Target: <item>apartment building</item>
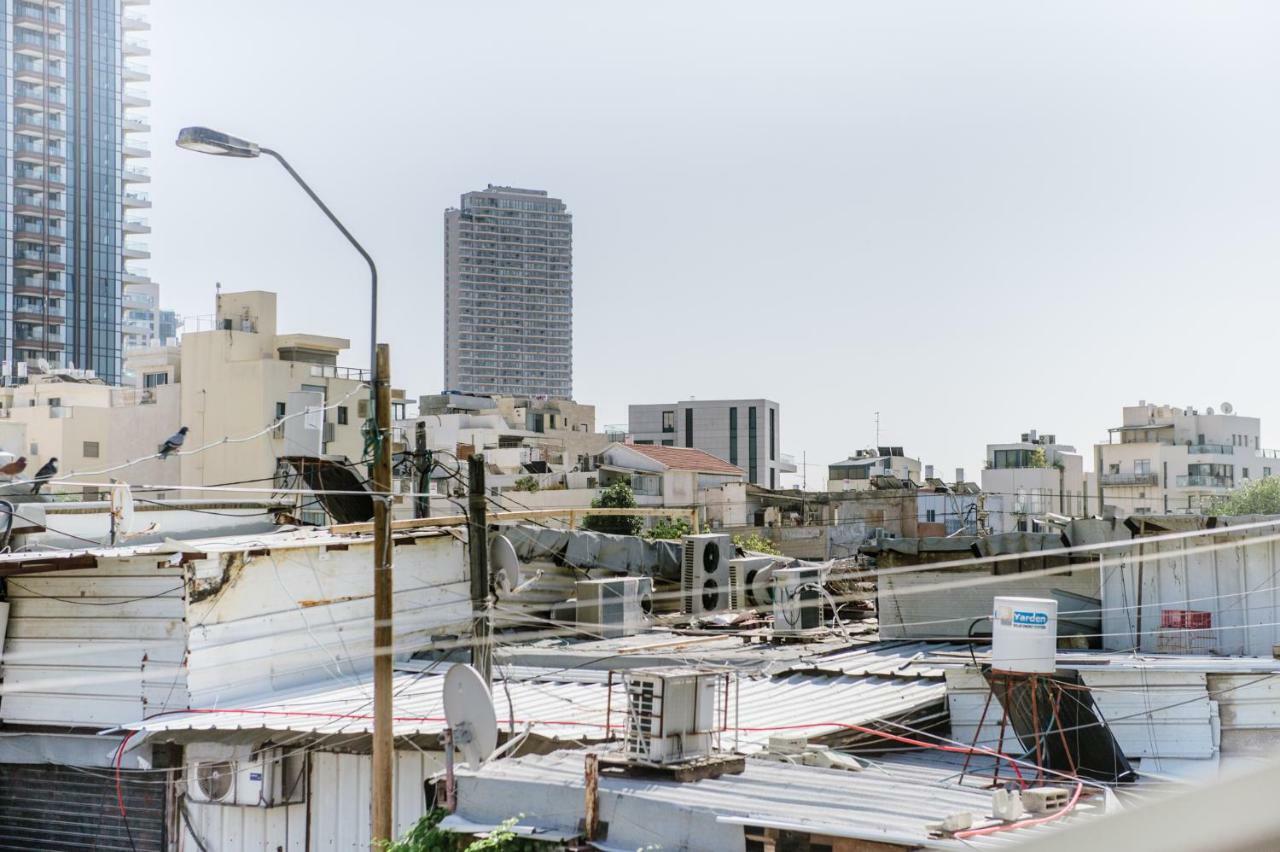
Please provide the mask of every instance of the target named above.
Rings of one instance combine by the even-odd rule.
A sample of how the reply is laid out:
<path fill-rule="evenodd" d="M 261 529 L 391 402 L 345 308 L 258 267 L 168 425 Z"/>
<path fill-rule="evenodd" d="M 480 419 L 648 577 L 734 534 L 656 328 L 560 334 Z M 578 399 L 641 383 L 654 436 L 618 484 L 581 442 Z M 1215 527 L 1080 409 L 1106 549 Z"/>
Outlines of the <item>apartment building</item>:
<path fill-rule="evenodd" d="M 572 398 L 572 217 L 563 201 L 549 196 L 546 191 L 489 185 L 485 190 L 462 194 L 460 206 L 444 211 L 444 388 L 474 394 Z"/>
<path fill-rule="evenodd" d="M 1122 425 L 1109 429 L 1109 443 L 1095 445 L 1097 486 L 1102 503 L 1120 516 L 1145 513 L 1198 513 L 1212 507 L 1214 501 L 1248 480 L 1271 476 L 1280 471 L 1280 455 L 1261 446 L 1261 419 L 1237 415 L 1230 403 L 1203 409 L 1139 402 L 1136 406 L 1124 406 Z"/>
<path fill-rule="evenodd" d="M 1049 512 L 1071 517 L 1081 517 L 1087 514 L 1087 499 L 1082 458 L 1074 446 L 1058 443 L 1054 434 L 1042 434 L 1030 429 L 1015 442 L 986 445 L 986 464 L 981 477 L 982 492 L 1001 496 L 1007 517 L 993 520 L 993 527 L 999 530 L 1031 530 L 1031 519 Z"/>
<path fill-rule="evenodd" d="M 871 490 L 875 486 L 874 481 L 876 477 L 886 476 L 919 484 L 921 480 L 921 463 L 919 459 L 905 456 L 904 447 L 890 446 L 860 449 L 847 459 L 828 465 L 828 492 Z"/>
<path fill-rule="evenodd" d="M 794 460 L 780 451 L 780 421 L 779 404 L 767 399 L 737 399 L 733 400 L 691 400 L 670 403 L 629 405 L 627 433 L 634 444 L 694 448 L 702 450 L 747 472 L 747 482 L 773 489 L 780 487 L 780 474 L 797 472 Z"/>
<path fill-rule="evenodd" d="M 138 36 L 151 26 L 137 11 L 146 4 L 137 0 L 13 0 L 6 23 L 7 48 L 0 59 L 6 84 L 8 122 L 0 138 L 10 190 L 1 203 L 6 245 L 2 284 L 13 308 L 0 324 L 0 355 L 5 363 L 46 364 L 51 368 L 88 368 L 109 384 L 119 381 L 122 364 L 122 286 L 146 281 L 146 272 L 136 264 L 150 257 L 146 246 L 135 239 L 151 230 L 139 213 L 151 205 L 144 189 L 150 178 L 143 161 L 150 155 L 146 143 L 137 137 L 151 129 L 143 113 L 150 103 L 144 89 L 150 74 L 141 61 L 150 53 Z"/>

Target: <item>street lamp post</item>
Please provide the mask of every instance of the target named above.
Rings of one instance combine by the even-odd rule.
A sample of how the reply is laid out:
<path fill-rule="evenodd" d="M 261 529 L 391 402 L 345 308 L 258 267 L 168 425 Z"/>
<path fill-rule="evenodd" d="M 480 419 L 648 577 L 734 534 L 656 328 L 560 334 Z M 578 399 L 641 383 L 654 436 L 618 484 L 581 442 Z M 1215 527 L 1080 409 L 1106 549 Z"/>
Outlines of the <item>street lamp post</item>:
<path fill-rule="evenodd" d="M 393 599 L 390 496 L 391 482 L 391 433 L 389 367 L 389 348 L 377 343 L 377 269 L 370 255 L 278 151 L 204 127 L 188 127 L 181 130 L 176 141 L 181 148 L 211 155 L 238 158 L 255 158 L 264 154 L 275 159 L 299 185 L 367 262 L 371 274 L 370 367 L 376 429 L 375 456 L 372 479 L 374 503 L 374 720 L 371 804 L 372 850 L 392 840 L 392 774 L 393 762 L 392 709 L 392 650 L 393 642 L 392 605 Z"/>

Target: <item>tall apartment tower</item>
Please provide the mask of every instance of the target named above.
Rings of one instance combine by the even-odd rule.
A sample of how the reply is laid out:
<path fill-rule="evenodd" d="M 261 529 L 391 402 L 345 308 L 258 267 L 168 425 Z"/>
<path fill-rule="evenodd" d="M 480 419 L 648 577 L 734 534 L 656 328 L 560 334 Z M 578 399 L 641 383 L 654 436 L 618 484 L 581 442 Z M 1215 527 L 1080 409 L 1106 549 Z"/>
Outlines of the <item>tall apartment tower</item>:
<path fill-rule="evenodd" d="M 0 283 L 0 351 L 6 372 L 47 362 L 50 366 L 92 369 L 104 380 L 117 382 L 122 372 L 122 291 L 127 284 L 147 284 L 146 273 L 131 264 L 149 257 L 147 249 L 130 238 L 151 229 L 135 212 L 151 204 L 138 185 L 150 182 L 143 160 L 149 156 L 148 147 L 134 135 L 150 132 L 148 121 L 136 112 L 150 105 L 142 88 L 150 74 L 138 61 L 150 54 L 137 35 L 151 26 L 138 12 L 146 0 L 8 0 L 1 8 L 5 38 L 0 63 L 8 122 L 0 139 L 9 188 L 3 200 L 4 262 Z"/>
<path fill-rule="evenodd" d="M 448 208 L 444 214 L 445 302 L 445 389 L 478 394 L 572 398 L 572 218 L 564 203 L 543 191 L 490 185 L 485 190 L 464 193 L 459 208 Z"/>

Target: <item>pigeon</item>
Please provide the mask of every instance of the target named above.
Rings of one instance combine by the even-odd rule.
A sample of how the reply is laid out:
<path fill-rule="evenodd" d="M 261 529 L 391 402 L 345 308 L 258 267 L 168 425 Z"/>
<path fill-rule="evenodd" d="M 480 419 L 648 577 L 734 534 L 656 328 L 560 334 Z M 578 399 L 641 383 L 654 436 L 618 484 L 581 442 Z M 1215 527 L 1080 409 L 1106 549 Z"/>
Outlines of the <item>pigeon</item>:
<path fill-rule="evenodd" d="M 34 484 L 32 490 L 32 494 L 38 494 L 43 485 L 57 474 L 58 470 L 57 463 L 58 459 L 54 456 L 38 470 L 34 478 Z"/>
<path fill-rule="evenodd" d="M 159 447 L 158 454 L 161 459 L 165 459 L 173 452 L 181 448 L 185 440 L 185 437 L 188 431 L 188 427 L 183 426 L 175 434 L 171 436 Z"/>
<path fill-rule="evenodd" d="M 20 456 L 14 461 L 0 467 L 0 474 L 11 477 L 23 472 L 27 466 L 27 460 L 25 456 Z"/>

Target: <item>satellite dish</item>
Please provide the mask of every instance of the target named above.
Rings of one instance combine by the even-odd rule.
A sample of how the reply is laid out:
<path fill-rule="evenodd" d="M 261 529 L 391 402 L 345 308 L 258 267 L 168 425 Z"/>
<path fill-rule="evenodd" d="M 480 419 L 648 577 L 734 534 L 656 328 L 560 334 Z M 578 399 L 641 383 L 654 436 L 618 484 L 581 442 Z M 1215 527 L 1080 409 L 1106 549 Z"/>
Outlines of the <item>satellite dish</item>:
<path fill-rule="evenodd" d="M 1228 415 L 1233 414 L 1234 408 L 1230 402 L 1223 402 L 1220 407 L 1223 414 Z"/>
<path fill-rule="evenodd" d="M 511 594 L 520 581 L 520 562 L 513 544 L 504 535 L 495 535 L 489 543 L 489 566 L 490 576 L 494 586 L 503 594 Z"/>
<path fill-rule="evenodd" d="M 453 732 L 454 745 L 462 752 L 464 762 L 474 770 L 495 751 L 497 744 L 497 721 L 489 688 L 476 669 L 463 663 L 450 667 L 444 681 L 443 700 L 446 719 Z"/>
<path fill-rule="evenodd" d="M 130 487 L 127 483 L 116 483 L 110 490 L 110 510 L 112 518 L 112 531 L 116 537 L 124 537 L 133 532 L 134 516 L 134 504 Z"/>

